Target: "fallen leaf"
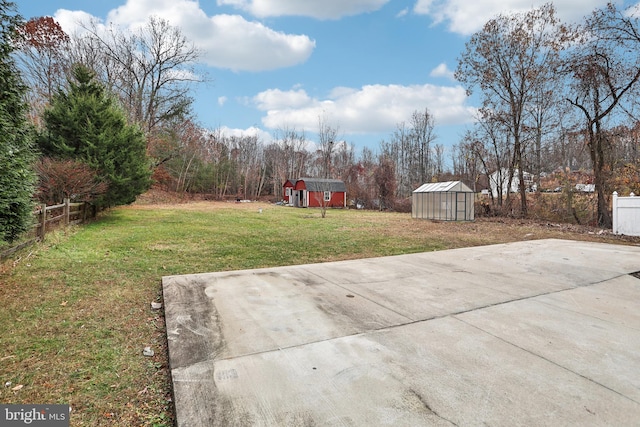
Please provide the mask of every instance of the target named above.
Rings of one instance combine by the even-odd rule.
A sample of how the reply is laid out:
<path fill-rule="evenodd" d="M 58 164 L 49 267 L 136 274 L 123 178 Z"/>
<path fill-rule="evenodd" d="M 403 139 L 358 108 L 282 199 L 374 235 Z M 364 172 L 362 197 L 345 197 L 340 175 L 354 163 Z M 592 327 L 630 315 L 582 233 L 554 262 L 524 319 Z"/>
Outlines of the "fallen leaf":
<path fill-rule="evenodd" d="M 64 301 L 60 303 L 60 306 L 64 306 L 63 307 L 67 305 L 68 301 Z"/>
<path fill-rule="evenodd" d="M 18 391 L 22 389 L 25 386 L 21 384 L 16 386 L 11 389 L 13 391 Z"/>

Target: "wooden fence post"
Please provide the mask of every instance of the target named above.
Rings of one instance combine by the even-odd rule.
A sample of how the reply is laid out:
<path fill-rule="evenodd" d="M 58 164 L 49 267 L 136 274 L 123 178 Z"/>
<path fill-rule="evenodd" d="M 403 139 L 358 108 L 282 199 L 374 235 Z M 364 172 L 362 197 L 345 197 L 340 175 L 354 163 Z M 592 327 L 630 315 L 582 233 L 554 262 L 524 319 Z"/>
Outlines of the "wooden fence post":
<path fill-rule="evenodd" d="M 40 236 L 41 240 L 44 240 L 46 231 L 45 232 L 46 222 L 46 204 L 42 204 L 41 207 L 40 228 Z"/>
<path fill-rule="evenodd" d="M 70 199 L 65 197 L 64 202 L 63 212 L 64 216 L 64 223 L 65 227 L 69 225 L 70 217 Z"/>

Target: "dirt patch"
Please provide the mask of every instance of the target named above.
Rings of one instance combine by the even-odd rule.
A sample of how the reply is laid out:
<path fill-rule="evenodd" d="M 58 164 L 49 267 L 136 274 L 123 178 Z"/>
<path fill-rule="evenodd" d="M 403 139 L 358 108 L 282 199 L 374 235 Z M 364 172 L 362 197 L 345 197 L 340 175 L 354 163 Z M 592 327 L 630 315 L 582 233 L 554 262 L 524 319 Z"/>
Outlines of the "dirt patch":
<path fill-rule="evenodd" d="M 174 209 L 179 205 L 181 210 L 192 211 L 209 211 L 215 209 L 237 209 L 250 210 L 262 208 L 270 205 L 275 206 L 267 202 L 255 201 L 248 201 L 244 200 L 239 202 L 233 199 L 219 201 L 215 200 L 208 200 L 201 195 L 177 194 L 156 189 L 152 189 L 142 195 L 140 195 L 134 204 L 127 207 L 134 209 Z"/>

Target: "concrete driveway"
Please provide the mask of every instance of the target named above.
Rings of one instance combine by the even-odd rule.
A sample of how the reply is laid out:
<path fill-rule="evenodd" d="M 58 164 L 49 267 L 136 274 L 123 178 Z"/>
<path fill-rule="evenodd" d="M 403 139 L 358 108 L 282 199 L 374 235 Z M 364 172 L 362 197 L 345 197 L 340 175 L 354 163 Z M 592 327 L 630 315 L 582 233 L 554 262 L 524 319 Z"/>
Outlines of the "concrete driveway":
<path fill-rule="evenodd" d="M 558 240 L 539 240 L 507 244 L 370 259 L 252 270 L 163 277 L 163 288 L 171 370 L 178 427 L 247 426 L 506 426 L 523 425 L 640 426 L 640 279 L 631 274 L 640 271 L 640 247 Z"/>

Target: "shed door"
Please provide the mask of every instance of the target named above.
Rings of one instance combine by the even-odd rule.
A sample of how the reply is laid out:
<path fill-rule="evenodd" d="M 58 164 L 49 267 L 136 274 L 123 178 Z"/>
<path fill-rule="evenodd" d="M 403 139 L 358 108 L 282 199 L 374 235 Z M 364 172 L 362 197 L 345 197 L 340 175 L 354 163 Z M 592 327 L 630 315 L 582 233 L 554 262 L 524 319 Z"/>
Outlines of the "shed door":
<path fill-rule="evenodd" d="M 456 195 L 456 215 L 455 220 L 468 220 L 466 213 L 467 213 L 467 200 L 466 193 L 458 192 Z"/>

